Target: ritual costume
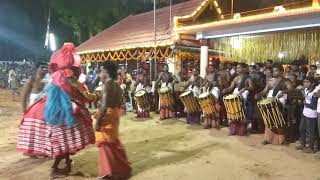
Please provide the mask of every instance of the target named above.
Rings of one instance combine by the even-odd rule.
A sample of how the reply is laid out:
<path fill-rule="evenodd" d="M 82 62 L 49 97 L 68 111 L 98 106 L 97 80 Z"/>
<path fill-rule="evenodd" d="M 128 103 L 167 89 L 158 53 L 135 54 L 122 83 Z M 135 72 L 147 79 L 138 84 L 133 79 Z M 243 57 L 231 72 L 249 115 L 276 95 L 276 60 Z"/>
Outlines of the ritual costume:
<path fill-rule="evenodd" d="M 53 171 L 56 171 L 60 162 L 62 157 L 68 156 L 74 154 L 88 145 L 96 143 L 92 124 L 92 120 L 89 112 L 84 105 L 90 101 L 97 101 L 101 95 L 94 93 L 89 93 L 81 88 L 77 76 L 81 73 L 80 58 L 76 53 L 73 43 L 65 43 L 61 49 L 52 55 L 50 63 L 50 68 L 52 81 L 48 83 L 39 96 L 39 99 L 28 108 L 24 114 L 21 122 L 19 128 L 17 147 L 17 151 L 33 156 L 38 156 L 53 157 L 60 160 L 54 163 Z M 69 170 L 70 171 L 71 165 L 69 160 Z"/>

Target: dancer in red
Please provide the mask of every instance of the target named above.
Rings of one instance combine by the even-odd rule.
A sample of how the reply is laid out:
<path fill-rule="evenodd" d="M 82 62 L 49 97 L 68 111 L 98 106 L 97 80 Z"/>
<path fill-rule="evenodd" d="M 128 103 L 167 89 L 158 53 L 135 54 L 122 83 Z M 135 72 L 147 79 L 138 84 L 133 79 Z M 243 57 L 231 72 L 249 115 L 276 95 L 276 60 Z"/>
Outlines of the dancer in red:
<path fill-rule="evenodd" d="M 73 43 L 67 43 L 58 51 L 52 55 L 50 63 L 50 68 L 52 80 L 44 89 L 37 101 L 27 109 L 20 124 L 17 148 L 18 151 L 31 156 L 39 156 L 54 157 L 55 159 L 52 169 L 51 177 L 59 177 L 68 174 L 71 170 L 71 161 L 69 156 L 84 148 L 86 145 L 95 143 L 94 130 L 93 132 L 92 121 L 89 112 L 85 107 L 85 103 L 91 101 L 97 101 L 101 96 L 95 93 L 91 94 L 83 90 L 77 80 L 81 72 L 80 62 L 80 58 L 76 53 Z M 63 173 L 58 167 L 62 159 L 65 159 L 67 166 Z"/>

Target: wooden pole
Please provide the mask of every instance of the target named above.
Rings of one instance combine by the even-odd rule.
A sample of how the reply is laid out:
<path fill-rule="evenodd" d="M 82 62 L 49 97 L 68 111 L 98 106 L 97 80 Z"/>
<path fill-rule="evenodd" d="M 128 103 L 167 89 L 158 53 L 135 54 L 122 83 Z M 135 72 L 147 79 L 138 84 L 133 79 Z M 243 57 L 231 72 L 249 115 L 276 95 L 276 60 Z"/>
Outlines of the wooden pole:
<path fill-rule="evenodd" d="M 156 48 L 157 43 L 156 40 L 157 42 L 156 35 L 156 0 L 154 0 L 154 54 L 153 52 L 154 56 L 154 79 L 156 79 L 157 67 L 157 63 Z M 150 77 L 152 80 L 152 75 L 151 68 L 152 70 L 151 62 L 150 60 Z"/>
<path fill-rule="evenodd" d="M 231 16 L 233 16 L 234 12 L 234 0 L 231 0 Z"/>
<path fill-rule="evenodd" d="M 168 0 L 170 1 L 170 27 L 171 29 L 172 21 L 172 0 Z"/>

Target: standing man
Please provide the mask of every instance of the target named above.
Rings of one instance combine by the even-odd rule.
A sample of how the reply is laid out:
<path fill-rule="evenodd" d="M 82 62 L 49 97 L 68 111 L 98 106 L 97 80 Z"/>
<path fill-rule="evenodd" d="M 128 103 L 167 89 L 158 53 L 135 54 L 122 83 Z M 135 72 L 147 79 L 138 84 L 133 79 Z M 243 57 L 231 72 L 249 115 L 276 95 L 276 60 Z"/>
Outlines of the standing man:
<path fill-rule="evenodd" d="M 220 64 L 219 67 L 219 71 L 218 73 L 221 78 L 222 80 L 223 78 L 223 83 L 225 87 L 229 87 L 231 80 L 231 76 L 227 69 L 225 64 Z"/>
<path fill-rule="evenodd" d="M 173 84 L 179 81 L 177 79 L 172 73 L 169 72 L 169 68 L 167 64 L 164 64 L 163 67 L 163 72 L 161 72 L 158 78 L 155 83 L 155 87 L 158 87 L 159 83 L 161 88 L 164 87 L 168 87 L 173 95 Z M 160 109 L 160 120 L 168 119 L 173 118 L 176 116 L 174 107 L 159 107 Z M 160 97 L 159 100 L 159 104 L 161 104 L 160 101 Z"/>
<path fill-rule="evenodd" d="M 186 83 L 185 88 L 188 87 L 189 91 L 192 91 L 194 96 L 197 97 L 200 95 L 201 91 L 201 87 L 204 83 L 204 79 L 199 76 L 199 70 L 195 68 L 192 73 L 192 75 L 188 82 Z M 201 112 L 194 112 L 192 113 L 187 113 L 187 124 L 200 124 Z"/>
<path fill-rule="evenodd" d="M 126 153 L 124 148 L 119 138 L 119 124 L 120 118 L 119 113 L 121 102 L 121 95 L 122 97 L 121 89 L 119 85 L 116 81 L 117 75 L 117 68 L 116 64 L 106 61 L 101 68 L 100 79 L 106 79 L 103 83 L 102 98 L 102 102 L 96 117 L 97 118 L 96 127 L 96 143 L 98 147 L 99 151 L 99 156 L 98 160 L 99 168 L 99 178 L 104 179 L 112 179 L 117 177 L 119 178 L 128 179 L 131 174 L 131 167 L 128 161 Z"/>
<path fill-rule="evenodd" d="M 218 104 L 218 100 L 220 91 L 218 87 L 218 74 L 213 66 L 208 66 L 207 69 L 207 76 L 206 74 L 204 81 L 205 79 L 204 91 L 209 91 L 214 97 L 214 102 Z M 219 128 L 218 114 L 217 110 L 216 112 L 217 113 L 209 116 L 210 117 L 205 117 L 205 129 L 214 128 Z M 216 107 L 212 107 L 214 108 L 216 109 Z"/>
<path fill-rule="evenodd" d="M 127 72 L 127 69 L 123 69 L 123 73 L 121 74 L 125 77 L 124 80 L 125 78 L 126 88 L 126 92 L 127 96 L 126 107 L 127 111 L 129 112 L 133 111 L 132 97 L 131 90 L 130 88 L 133 80 L 131 75 Z"/>
<path fill-rule="evenodd" d="M 12 73 L 12 75 L 11 73 L 8 81 L 8 87 L 11 91 L 12 95 L 12 99 L 14 102 L 15 98 L 15 95 L 19 95 L 20 94 L 18 90 L 19 86 L 19 83 L 17 78 L 15 74 Z"/>
<path fill-rule="evenodd" d="M 23 112 L 25 112 L 28 106 L 32 105 L 37 99 L 39 95 L 39 94 L 47 83 L 45 79 L 44 79 L 48 71 L 48 64 L 43 62 L 39 62 L 36 66 L 36 72 L 35 76 L 30 77 L 25 86 L 25 89 L 23 93 L 23 99 L 22 104 Z"/>
<path fill-rule="evenodd" d="M 148 75 L 145 69 L 140 69 L 140 71 L 138 75 L 137 76 L 136 81 L 137 79 L 136 84 L 135 93 L 139 91 L 144 90 L 148 95 L 148 97 L 150 97 L 151 89 L 151 83 Z M 150 106 L 148 109 L 144 109 L 137 104 L 137 118 L 149 118 L 150 116 Z"/>
<path fill-rule="evenodd" d="M 241 96 L 245 105 L 245 109 L 246 119 L 241 120 L 236 122 L 230 122 L 229 127 L 230 131 L 230 135 L 237 135 L 242 136 L 246 135 L 246 124 L 248 123 L 249 127 L 252 122 L 253 118 L 253 110 L 254 106 L 253 101 L 253 93 L 254 89 L 252 81 L 246 70 L 247 66 L 246 64 L 242 63 L 241 63 L 237 65 L 237 72 L 238 76 L 232 81 L 230 87 L 224 90 L 224 94 L 228 93 L 233 92 L 232 94 L 239 95 Z"/>
<path fill-rule="evenodd" d="M 86 84 L 90 93 L 93 93 L 95 89 L 95 81 L 97 77 L 95 72 L 93 71 L 93 67 L 89 67 L 89 72 L 87 73 L 86 80 Z M 92 104 L 94 103 L 92 102 L 89 103 L 89 108 L 91 109 L 93 108 Z"/>
<path fill-rule="evenodd" d="M 303 150 L 303 152 L 308 153 L 314 153 L 315 151 L 314 147 L 315 143 L 317 140 L 316 132 L 317 126 L 317 107 L 318 97 L 316 97 L 316 95 L 317 89 L 315 89 L 316 83 L 315 77 L 309 76 L 304 80 L 305 94 L 305 98 L 303 112 L 303 117 L 300 123 L 299 129 L 300 131 L 300 141 L 301 145 L 296 149 L 301 150 Z"/>
<path fill-rule="evenodd" d="M 272 69 L 273 65 L 273 60 L 269 60 L 271 59 L 267 60 L 265 66 L 267 67 L 271 67 Z"/>
<path fill-rule="evenodd" d="M 309 67 L 309 71 L 307 76 L 311 76 L 316 78 L 317 76 L 317 66 L 315 65 L 310 65 Z"/>
<path fill-rule="evenodd" d="M 282 66 L 282 65 L 275 64 L 273 68 L 273 76 L 274 78 L 268 81 L 266 86 L 264 90 L 255 97 L 260 98 L 266 95 L 268 96 L 266 97 L 273 97 L 277 98 L 280 103 L 278 103 L 281 107 L 279 108 L 283 110 L 287 100 L 287 95 L 293 89 L 291 84 L 289 80 L 285 79 L 283 76 L 284 70 Z M 285 127 L 279 128 L 271 128 L 271 129 L 266 127 L 265 130 L 265 139 L 262 144 L 283 144 L 285 141 L 286 136 L 285 135 Z"/>

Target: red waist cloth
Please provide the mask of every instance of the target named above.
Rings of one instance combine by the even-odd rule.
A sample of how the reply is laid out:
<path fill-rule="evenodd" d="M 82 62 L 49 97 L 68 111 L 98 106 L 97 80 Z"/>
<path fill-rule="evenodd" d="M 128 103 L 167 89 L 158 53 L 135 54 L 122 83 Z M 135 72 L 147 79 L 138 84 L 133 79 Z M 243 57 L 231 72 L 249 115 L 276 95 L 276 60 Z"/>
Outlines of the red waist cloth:
<path fill-rule="evenodd" d="M 116 176 L 124 178 L 128 178 L 131 174 L 132 169 L 129 162 L 128 161 L 127 156 L 125 150 L 123 146 L 119 140 L 118 140 L 111 143 L 104 142 L 104 143 L 99 144 L 98 148 L 99 150 L 99 156 L 98 160 L 99 168 L 99 177 L 114 176 Z"/>
<path fill-rule="evenodd" d="M 99 176 L 101 177 L 112 176 L 129 177 L 131 172 L 131 167 L 128 161 L 125 150 L 119 139 L 119 119 L 120 121 L 119 112 L 119 108 L 108 108 L 106 114 L 104 118 L 103 126 L 101 127 L 100 131 L 95 133 L 96 137 L 96 143 L 98 147 L 99 151 L 99 160 L 98 158 L 99 166 Z"/>

